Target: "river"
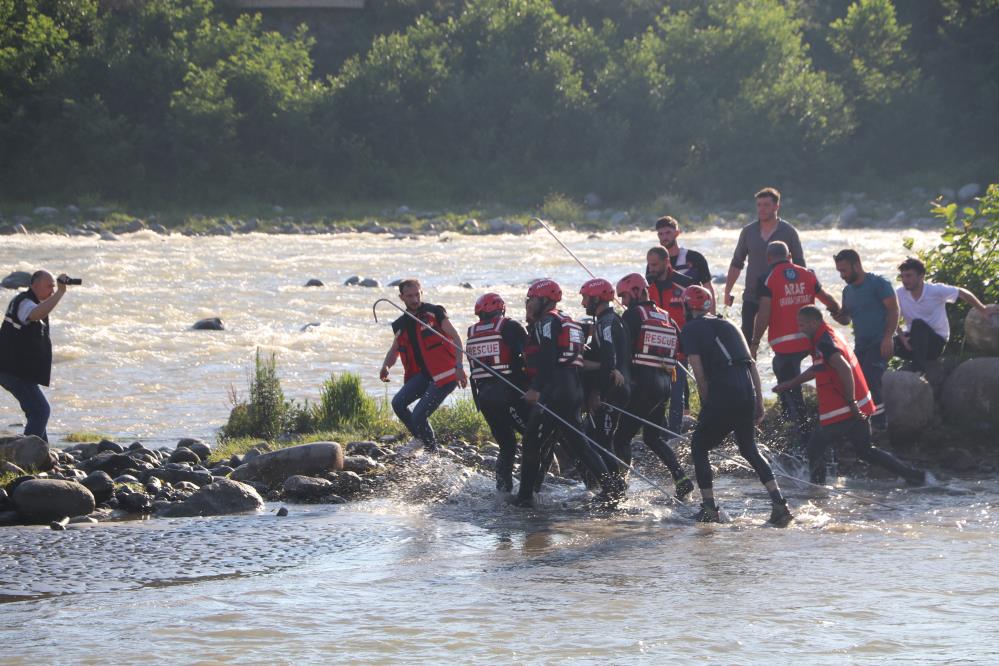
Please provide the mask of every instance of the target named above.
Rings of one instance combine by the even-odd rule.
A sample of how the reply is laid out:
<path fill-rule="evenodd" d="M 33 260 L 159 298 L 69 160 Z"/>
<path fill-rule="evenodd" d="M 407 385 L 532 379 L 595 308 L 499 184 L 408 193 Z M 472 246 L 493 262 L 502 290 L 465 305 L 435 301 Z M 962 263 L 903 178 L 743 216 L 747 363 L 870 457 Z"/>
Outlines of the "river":
<path fill-rule="evenodd" d="M 887 480 L 842 481 L 858 497 L 876 498 L 882 505 L 834 494 L 824 497 L 786 483 L 797 520 L 785 531 L 764 526 L 769 503 L 756 482 L 724 473 L 716 490 L 732 521 L 716 525 L 693 525 L 687 508 L 672 510 L 638 479 L 623 509 L 606 515 L 582 510 L 576 489 L 557 487 L 542 495 L 542 508 L 524 513 L 494 497 L 491 479 L 438 462 L 419 467 L 387 497 L 345 505 L 293 506 L 288 518 L 275 517 L 273 503 L 263 515 L 120 522 L 57 532 L 35 527 L 3 528 L 0 539 L 3 664 L 132 662 L 166 659 L 180 663 L 446 662 L 587 663 L 660 663 L 671 658 L 717 663 L 995 663 L 999 658 L 997 544 L 999 482 L 986 478 L 953 479 L 928 489 L 907 489 Z M 245 393 L 247 369 L 256 347 L 276 353 L 286 394 L 311 399 L 331 371 L 358 370 L 370 391 L 382 391 L 374 372 L 391 338 L 385 325 L 372 322 L 370 304 L 393 290 L 337 287 L 352 273 L 387 281 L 410 274 L 423 278 L 429 300 L 446 304 L 461 325 L 483 287 L 500 291 L 518 312 L 527 279 L 551 274 L 573 292 L 586 275 L 546 236 L 401 240 L 369 235 L 191 238 L 140 234 L 115 243 L 45 236 L 4 238 L 0 266 L 13 270 L 42 266 L 84 277 L 52 316 L 56 352 L 53 433 L 92 429 L 121 439 L 168 440 L 182 435 L 210 437 L 227 414 L 229 385 Z M 848 243 L 861 251 L 869 269 L 891 275 L 906 234 L 923 246 L 935 242 L 930 232 L 828 230 L 803 233 L 806 255 L 834 295 L 840 292 L 830 255 Z M 652 234 L 634 232 L 590 238 L 570 232 L 564 238 L 595 271 L 615 278 L 639 266 Z M 715 230 L 686 234 L 686 245 L 704 251 L 717 274 L 726 266 L 736 232 Z M 226 332 L 190 331 L 194 319 L 221 315 Z M 0 396 L 4 425 L 20 420 L 16 407 L 6 394 Z M 323 289 L 301 287 L 312 276 L 328 283 Z"/>

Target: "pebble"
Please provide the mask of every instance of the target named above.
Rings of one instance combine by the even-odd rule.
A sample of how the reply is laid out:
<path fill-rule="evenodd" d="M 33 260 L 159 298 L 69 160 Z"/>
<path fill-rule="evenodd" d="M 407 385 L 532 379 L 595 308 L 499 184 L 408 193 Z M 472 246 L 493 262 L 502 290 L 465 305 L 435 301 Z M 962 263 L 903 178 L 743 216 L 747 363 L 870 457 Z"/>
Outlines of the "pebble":
<path fill-rule="evenodd" d="M 285 507 L 280 507 L 276 513 L 277 517 L 283 517 L 288 516 L 289 512 L 287 508 Z"/>

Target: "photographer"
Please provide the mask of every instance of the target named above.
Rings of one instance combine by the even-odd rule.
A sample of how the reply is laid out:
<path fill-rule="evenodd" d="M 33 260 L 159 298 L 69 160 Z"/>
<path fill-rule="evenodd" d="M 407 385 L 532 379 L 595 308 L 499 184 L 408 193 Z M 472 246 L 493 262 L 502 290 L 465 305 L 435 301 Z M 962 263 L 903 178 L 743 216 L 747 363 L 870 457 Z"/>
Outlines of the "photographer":
<path fill-rule="evenodd" d="M 50 413 L 50 407 L 39 385 L 48 386 L 50 381 L 52 358 L 52 349 L 49 331 L 49 315 L 63 297 L 69 284 L 79 284 L 80 280 L 74 280 L 63 274 L 56 280 L 48 271 L 40 270 L 32 275 L 29 289 L 15 296 L 8 305 L 0 331 L 0 385 L 17 399 L 26 416 L 25 435 L 35 435 L 48 442 L 46 428 Z"/>

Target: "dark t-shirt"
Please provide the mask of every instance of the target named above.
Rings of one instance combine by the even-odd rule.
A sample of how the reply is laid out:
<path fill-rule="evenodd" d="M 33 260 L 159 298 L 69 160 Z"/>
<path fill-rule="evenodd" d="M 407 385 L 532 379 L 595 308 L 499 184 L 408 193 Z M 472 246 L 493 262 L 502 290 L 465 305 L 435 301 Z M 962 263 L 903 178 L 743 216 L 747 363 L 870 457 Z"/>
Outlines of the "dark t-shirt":
<path fill-rule="evenodd" d="M 679 254 L 675 257 L 670 256 L 670 262 L 675 271 L 692 279 L 692 281 L 702 285 L 711 281 L 712 277 L 706 258 L 700 253 L 696 251 L 682 248 Z M 684 263 L 679 263 L 682 258 Z"/>
<path fill-rule="evenodd" d="M 709 391 L 709 399 L 714 403 L 721 400 L 746 400 L 755 398 L 755 390 L 749 368 L 749 363 L 744 360 L 751 359 L 749 349 L 741 330 L 729 321 L 720 317 L 706 315 L 688 321 L 680 333 L 681 345 L 688 356 L 696 355 L 700 357 L 702 365 L 707 376 Z M 735 360 L 734 364 L 729 365 L 729 357 Z"/>
<path fill-rule="evenodd" d="M 411 343 L 414 358 L 422 371 L 429 374 L 419 346 L 417 343 L 417 328 L 422 328 L 413 318 L 404 314 L 392 322 L 393 333 L 396 334 L 405 329 Z M 416 316 L 426 312 L 431 312 L 436 318 L 439 325 L 448 318 L 445 307 L 423 302 L 414 314 Z"/>
<path fill-rule="evenodd" d="M 835 354 L 841 353 L 839 349 L 834 343 L 831 337 L 828 333 L 823 333 L 823 334 L 815 345 L 815 347 L 822 356 L 823 361 L 830 359 Z M 817 370 L 824 368 L 824 362 L 816 365 Z"/>

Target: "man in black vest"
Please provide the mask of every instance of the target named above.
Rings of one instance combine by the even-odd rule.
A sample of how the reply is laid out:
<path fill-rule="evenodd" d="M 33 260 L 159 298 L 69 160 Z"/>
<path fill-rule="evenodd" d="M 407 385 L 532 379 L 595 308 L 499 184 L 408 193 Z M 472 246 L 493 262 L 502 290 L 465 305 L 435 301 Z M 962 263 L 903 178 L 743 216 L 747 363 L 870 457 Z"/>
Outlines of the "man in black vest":
<path fill-rule="evenodd" d="M 719 445 L 729 433 L 734 433 L 739 452 L 750 464 L 767 490 L 772 502 L 772 512 L 768 522 L 780 527 L 786 526 L 792 518 L 770 466 L 759 453 L 755 440 L 754 426 L 763 420 L 764 408 L 759 375 L 747 343 L 739 328 L 727 320 L 710 315 L 710 294 L 702 286 L 696 285 L 686 288 L 684 299 L 689 319 L 681 332 L 681 343 L 690 360 L 702 403 L 697 425 L 692 436 L 691 453 L 695 466 L 696 480 L 702 496 L 702 507 L 696 519 L 701 522 L 719 522 L 719 510 L 714 498 L 712 472 L 707 453 Z"/>
<path fill-rule="evenodd" d="M 51 373 L 52 349 L 49 331 L 49 315 L 65 294 L 68 282 L 67 275 L 60 275 L 57 281 L 48 271 L 40 270 L 32 275 L 29 290 L 20 293 L 11 300 L 5 312 L 3 322 L 0 326 L 0 385 L 17 399 L 26 417 L 25 435 L 35 435 L 47 441 L 47 424 L 50 414 L 50 407 L 39 386 L 49 386 Z"/>

